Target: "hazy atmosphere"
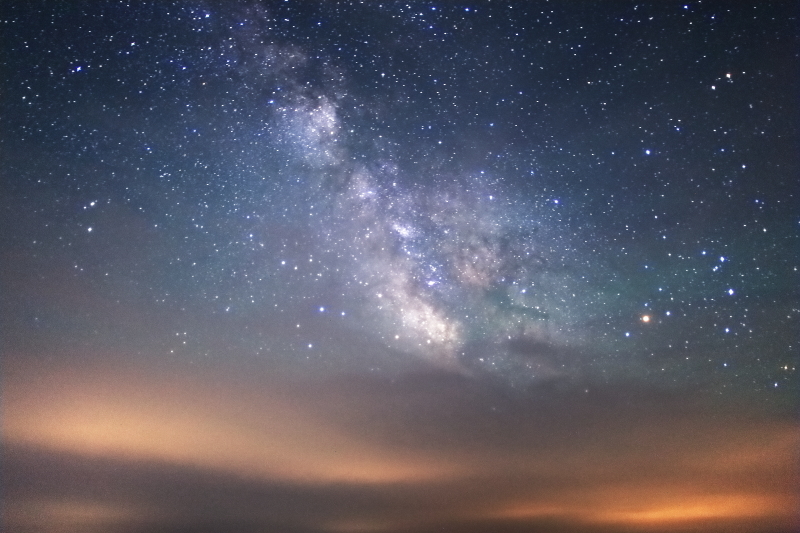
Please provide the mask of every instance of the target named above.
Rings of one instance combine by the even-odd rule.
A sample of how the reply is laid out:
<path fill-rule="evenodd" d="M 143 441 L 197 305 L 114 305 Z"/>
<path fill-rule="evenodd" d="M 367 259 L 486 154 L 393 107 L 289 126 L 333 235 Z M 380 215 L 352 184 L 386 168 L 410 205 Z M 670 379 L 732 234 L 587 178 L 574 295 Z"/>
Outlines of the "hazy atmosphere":
<path fill-rule="evenodd" d="M 3 526 L 7 532 L 162 532 L 721 532 L 789 533 L 800 528 L 798 488 L 798 286 L 800 210 L 798 203 L 798 12 L 794 2 L 283 2 L 3 2 L 0 11 L 4 80 L 0 112 L 0 348 L 2 355 Z"/>

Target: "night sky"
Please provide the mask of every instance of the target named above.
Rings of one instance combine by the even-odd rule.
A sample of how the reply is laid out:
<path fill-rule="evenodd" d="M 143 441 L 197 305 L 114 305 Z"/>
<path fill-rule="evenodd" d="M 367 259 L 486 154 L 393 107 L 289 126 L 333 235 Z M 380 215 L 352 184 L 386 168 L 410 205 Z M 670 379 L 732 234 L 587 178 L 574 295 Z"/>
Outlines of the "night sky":
<path fill-rule="evenodd" d="M 528 532 L 684 531 L 782 533 L 800 529 L 798 332 L 800 328 L 799 12 L 794 2 L 202 2 L 161 2 L 1 2 L 0 25 L 3 82 L 0 100 L 0 321 L 2 360 L 3 521 L 7 532 Z"/>

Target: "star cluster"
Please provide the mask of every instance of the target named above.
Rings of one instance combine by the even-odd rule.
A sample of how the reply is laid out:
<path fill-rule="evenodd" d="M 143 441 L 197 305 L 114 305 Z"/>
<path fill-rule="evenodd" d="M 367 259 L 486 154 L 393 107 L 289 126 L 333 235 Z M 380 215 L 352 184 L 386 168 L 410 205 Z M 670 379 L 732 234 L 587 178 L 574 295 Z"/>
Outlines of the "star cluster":
<path fill-rule="evenodd" d="M 613 375 L 620 365 L 650 378 L 660 370 L 677 380 L 728 371 L 762 388 L 782 382 L 794 347 L 789 324 L 796 319 L 796 306 L 781 296 L 796 278 L 789 184 L 796 160 L 786 130 L 789 103 L 774 97 L 782 81 L 735 43 L 759 37 L 782 43 L 786 23 L 764 5 L 770 24 L 727 30 L 750 15 L 719 6 L 622 6 L 573 10 L 568 7 L 419 5 L 297 5 L 241 5 L 224 10 L 182 2 L 132 10 L 112 3 L 92 13 L 66 5 L 45 15 L 62 23 L 53 31 L 17 24 L 24 12 L 11 8 L 5 20 L 21 53 L 7 58 L 15 73 L 6 108 L 13 127 L 5 149 L 19 178 L 11 187 L 36 212 L 40 196 L 56 196 L 55 219 L 43 235 L 32 225 L 16 237 L 23 246 L 114 247 L 110 220 L 120 208 L 137 214 L 157 243 L 158 254 L 135 268 L 103 250 L 96 261 L 76 261 L 76 273 L 136 281 L 153 301 L 229 313 L 299 312 L 320 307 L 350 311 L 345 326 L 375 337 L 392 349 L 463 369 L 499 369 L 515 376 L 574 372 Z M 52 156 L 33 162 L 10 147 L 34 144 Z M 708 42 L 701 46 L 675 44 L 670 31 Z M 752 353 L 769 338 L 767 361 Z M 603 17 L 603 33 L 589 19 Z"/>

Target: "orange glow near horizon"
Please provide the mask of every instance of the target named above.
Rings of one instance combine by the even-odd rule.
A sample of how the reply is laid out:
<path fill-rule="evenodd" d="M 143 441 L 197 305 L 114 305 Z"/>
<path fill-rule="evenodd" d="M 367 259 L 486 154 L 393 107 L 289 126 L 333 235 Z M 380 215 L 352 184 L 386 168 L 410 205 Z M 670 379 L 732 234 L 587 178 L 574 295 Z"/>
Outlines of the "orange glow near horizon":
<path fill-rule="evenodd" d="M 552 502 L 536 502 L 511 506 L 497 513 L 497 517 L 520 519 L 538 517 L 560 517 L 584 523 L 613 524 L 642 527 L 715 519 L 755 518 L 779 516 L 794 503 L 790 497 L 779 498 L 757 494 L 740 493 L 720 494 L 686 493 L 679 495 L 659 495 L 660 489 L 652 488 L 642 493 L 637 486 L 627 491 L 613 491 L 601 490 L 576 497 L 574 505 Z"/>
<path fill-rule="evenodd" d="M 762 497 L 750 495 L 726 495 L 722 496 L 704 496 L 699 501 L 694 499 L 690 502 L 684 502 L 677 505 L 650 508 L 633 511 L 617 511 L 598 515 L 598 521 L 613 523 L 655 525 L 665 523 L 694 521 L 700 519 L 738 518 L 745 517 L 752 518 L 757 517 L 770 516 L 779 511 L 774 501 Z"/>
<path fill-rule="evenodd" d="M 37 376 L 38 387 L 33 388 L 19 380 L 6 386 L 4 393 L 5 408 L 4 437 L 7 441 L 84 454 L 163 461 L 231 472 L 248 477 L 291 480 L 309 483 L 351 482 L 358 483 L 383 483 L 421 481 L 451 477 L 460 469 L 456 464 L 442 460 L 419 459 L 411 454 L 391 453 L 345 433 L 288 398 L 269 392 L 269 385 L 257 391 L 244 386 L 233 395 L 211 381 L 174 378 L 167 380 L 154 375 L 145 380 L 123 373 L 96 376 L 57 372 Z"/>
<path fill-rule="evenodd" d="M 780 515 L 792 503 L 790 498 L 781 499 L 758 494 L 738 493 L 716 495 L 710 494 L 683 495 L 679 497 L 666 498 L 662 501 L 633 509 L 611 510 L 596 515 L 595 520 L 599 522 L 630 525 L 657 526 L 664 524 L 714 520 L 749 519 L 769 517 Z"/>
<path fill-rule="evenodd" d="M 5 443 L 132 462 L 142 460 L 207 469 L 249 479 L 319 487 L 373 487 L 377 490 L 407 490 L 414 494 L 437 494 L 424 510 L 413 497 L 385 516 L 371 512 L 322 520 L 328 529 L 376 531 L 402 525 L 410 530 L 419 525 L 476 520 L 555 520 L 601 528 L 615 524 L 644 531 L 661 526 L 741 519 L 793 520 L 788 513 L 798 502 L 786 489 L 797 479 L 785 466 L 800 441 L 796 427 L 763 425 L 745 432 L 715 426 L 705 418 L 667 419 L 662 424 L 628 425 L 624 420 L 580 430 L 594 439 L 589 447 L 582 436 L 547 437 L 537 448 L 501 450 L 471 448 L 467 440 L 451 439 L 430 447 L 398 446 L 372 435 L 373 428 L 350 423 L 336 415 L 358 405 L 374 413 L 381 398 L 363 398 L 345 386 L 340 394 L 357 396 L 353 403 L 325 412 L 307 396 L 317 385 L 288 386 L 279 379 L 244 381 L 217 373 L 165 374 L 149 369 L 93 365 L 85 371 L 64 368 L 33 372 L 5 383 L 3 437 Z M 136 504 L 83 501 L 24 500 L 16 502 L 8 515 L 22 524 L 34 517 L 51 522 L 89 523 L 128 519 Z M 759 486 L 750 486 L 752 472 L 772 472 L 782 479 L 775 483 L 758 473 Z M 446 504 L 434 504 L 440 496 Z"/>

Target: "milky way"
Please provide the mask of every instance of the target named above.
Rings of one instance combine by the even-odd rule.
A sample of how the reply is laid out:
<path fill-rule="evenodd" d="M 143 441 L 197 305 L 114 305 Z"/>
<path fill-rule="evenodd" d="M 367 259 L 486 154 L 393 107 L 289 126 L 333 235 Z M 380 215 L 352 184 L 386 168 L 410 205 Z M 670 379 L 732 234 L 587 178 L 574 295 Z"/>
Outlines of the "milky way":
<path fill-rule="evenodd" d="M 9 451 L 9 520 L 17 530 L 142 531 L 150 529 L 288 531 L 662 531 L 673 527 L 787 531 L 797 522 L 786 510 L 795 507 L 798 300 L 798 39 L 796 10 L 790 2 L 442 2 L 175 1 L 133 3 L 3 3 L 0 14 L 4 37 L 0 201 L 0 328 L 3 332 L 4 445 Z"/>
<path fill-rule="evenodd" d="M 356 134 L 341 123 L 336 95 L 318 94 L 315 98 L 290 96 L 291 104 L 276 107 L 276 126 L 272 134 L 287 161 L 291 161 L 290 181 L 298 186 L 282 201 L 305 208 L 294 216 L 307 222 L 308 235 L 318 256 L 317 261 L 332 265 L 315 274 L 342 290 L 340 305 L 353 309 L 363 330 L 395 350 L 456 369 L 474 368 L 514 373 L 517 378 L 563 371 L 567 362 L 558 362 L 559 369 L 543 364 L 555 350 L 548 348 L 580 344 L 587 309 L 598 290 L 586 281 L 589 270 L 595 278 L 603 269 L 600 259 L 593 260 L 576 250 L 570 224 L 561 220 L 557 198 L 522 197 L 493 173 L 482 170 L 454 173 L 422 169 L 422 175 L 403 173 L 392 155 L 370 159 L 356 156 L 349 138 Z M 323 295 L 314 294 L 320 312 L 334 312 Z M 306 258 L 302 255 L 280 265 L 292 269 Z M 299 80 L 283 80 L 284 85 L 303 87 Z M 288 52 L 283 55 L 304 67 L 304 62 Z M 308 263 L 314 263 L 314 253 L 308 252 Z"/>

